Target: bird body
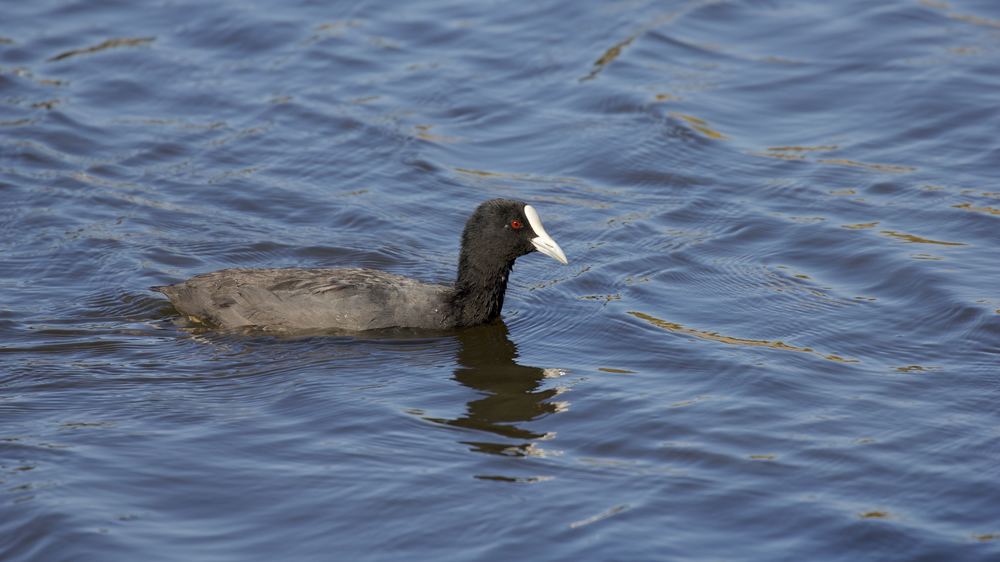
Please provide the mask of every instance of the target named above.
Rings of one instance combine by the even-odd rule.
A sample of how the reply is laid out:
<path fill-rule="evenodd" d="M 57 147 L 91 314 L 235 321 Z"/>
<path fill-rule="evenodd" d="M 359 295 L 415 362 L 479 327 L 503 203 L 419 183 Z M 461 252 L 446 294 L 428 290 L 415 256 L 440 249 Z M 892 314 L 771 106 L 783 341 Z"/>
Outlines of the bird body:
<path fill-rule="evenodd" d="M 463 231 L 457 276 L 454 285 L 433 284 L 378 270 L 354 268 L 320 269 L 226 269 L 199 275 L 177 284 L 152 288 L 168 296 L 177 311 L 202 323 L 224 328 L 254 327 L 271 330 L 326 330 L 361 331 L 396 327 L 427 329 L 442 329 L 483 324 L 498 318 L 502 308 L 509 275 L 517 257 L 538 250 L 563 263 L 568 263 L 560 247 L 547 235 L 534 208 L 519 201 L 495 199 L 481 204 L 469 219 Z"/>
<path fill-rule="evenodd" d="M 348 331 L 359 331 L 401 326 L 414 328 L 441 329 L 450 326 L 447 306 L 454 289 L 446 285 L 423 283 L 403 276 L 372 269 L 309 269 L 285 268 L 281 269 L 227 269 L 199 275 L 179 284 L 157 288 L 174 302 L 178 310 L 202 323 L 229 328 L 259 326 L 274 330 L 335 328 Z"/>

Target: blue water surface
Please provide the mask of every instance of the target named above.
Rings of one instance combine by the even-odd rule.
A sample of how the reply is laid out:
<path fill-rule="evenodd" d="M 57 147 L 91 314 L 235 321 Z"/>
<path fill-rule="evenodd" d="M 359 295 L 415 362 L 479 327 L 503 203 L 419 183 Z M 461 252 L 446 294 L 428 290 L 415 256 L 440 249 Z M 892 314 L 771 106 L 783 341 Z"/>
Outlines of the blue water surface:
<path fill-rule="evenodd" d="M 412 2 L 35 0 L 3 3 L 0 41 L 0 560 L 13 561 L 206 560 L 811 560 L 1000 560 L 1000 4 L 986 0 L 699 0 L 499 3 L 426 0 Z M 375 267 L 435 282 L 453 278 L 463 221 L 478 203 L 494 196 L 530 201 L 571 261 L 568 267 L 536 254 L 517 261 L 500 324 L 441 334 L 286 335 L 219 332 L 191 327 L 150 287 L 224 267 Z"/>

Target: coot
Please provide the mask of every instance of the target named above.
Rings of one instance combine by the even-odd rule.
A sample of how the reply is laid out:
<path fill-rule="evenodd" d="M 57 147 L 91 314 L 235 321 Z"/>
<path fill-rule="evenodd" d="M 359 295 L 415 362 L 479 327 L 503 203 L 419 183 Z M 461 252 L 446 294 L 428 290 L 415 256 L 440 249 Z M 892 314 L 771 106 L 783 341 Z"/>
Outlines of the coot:
<path fill-rule="evenodd" d="M 453 285 L 430 284 L 378 270 L 354 268 L 336 269 L 227 269 L 199 275 L 177 284 L 152 288 L 167 296 L 178 311 L 199 322 L 223 328 L 253 327 L 271 330 L 329 329 L 359 331 L 395 327 L 439 329 L 483 324 L 497 319 L 501 312 L 509 274 L 517 258 L 536 250 L 566 264 L 568 260 L 559 246 L 545 231 L 535 209 L 521 201 L 494 199 L 482 203 L 467 221 L 462 235 L 457 277 Z"/>

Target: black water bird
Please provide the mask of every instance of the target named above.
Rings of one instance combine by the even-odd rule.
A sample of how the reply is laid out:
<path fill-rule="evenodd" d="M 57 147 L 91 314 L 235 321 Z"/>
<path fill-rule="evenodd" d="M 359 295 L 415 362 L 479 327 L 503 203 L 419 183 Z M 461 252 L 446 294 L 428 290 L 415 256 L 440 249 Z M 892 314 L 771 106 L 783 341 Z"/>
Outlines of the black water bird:
<path fill-rule="evenodd" d="M 495 199 L 482 203 L 469 218 L 462 234 L 457 277 L 453 285 L 432 284 L 377 270 L 356 268 L 334 269 L 227 269 L 199 275 L 177 284 L 152 288 L 166 295 L 179 312 L 198 322 L 221 328 L 253 327 L 270 330 L 331 330 L 360 331 L 395 327 L 441 329 L 485 324 L 498 318 L 502 308 L 509 275 L 516 258 L 537 250 L 564 264 L 569 263 L 559 245 L 546 233 L 536 210 L 522 201 Z"/>

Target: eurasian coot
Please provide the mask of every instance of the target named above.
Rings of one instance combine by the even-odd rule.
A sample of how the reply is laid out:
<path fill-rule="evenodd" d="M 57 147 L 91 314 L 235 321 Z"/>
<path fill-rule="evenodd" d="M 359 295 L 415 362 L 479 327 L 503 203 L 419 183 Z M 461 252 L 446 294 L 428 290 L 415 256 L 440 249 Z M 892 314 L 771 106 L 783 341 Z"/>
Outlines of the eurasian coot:
<path fill-rule="evenodd" d="M 178 284 L 152 288 L 167 296 L 178 311 L 199 322 L 223 328 L 254 327 L 271 330 L 331 329 L 357 331 L 396 327 L 441 329 L 485 324 L 500 316 L 509 275 L 516 258 L 537 250 L 565 264 L 569 263 L 561 248 L 545 231 L 535 209 L 523 202 L 503 199 L 494 199 L 482 203 L 467 221 L 462 235 L 457 278 L 453 285 L 431 284 L 373 269 L 227 269 L 199 275 Z"/>

